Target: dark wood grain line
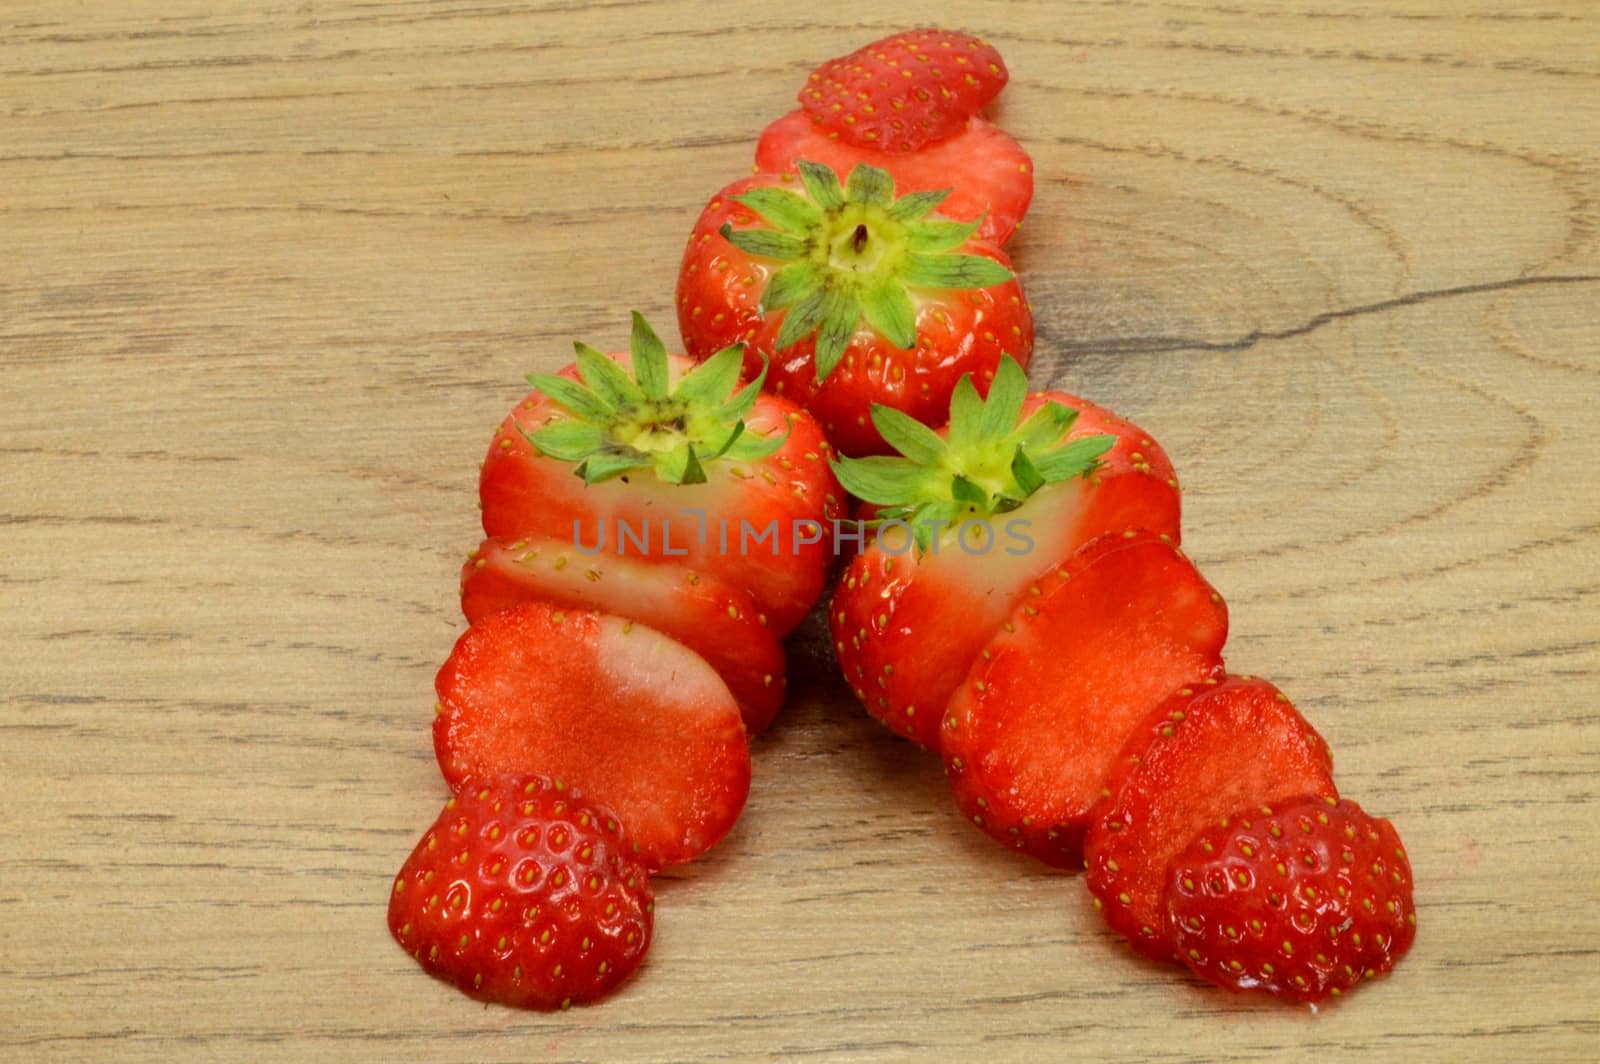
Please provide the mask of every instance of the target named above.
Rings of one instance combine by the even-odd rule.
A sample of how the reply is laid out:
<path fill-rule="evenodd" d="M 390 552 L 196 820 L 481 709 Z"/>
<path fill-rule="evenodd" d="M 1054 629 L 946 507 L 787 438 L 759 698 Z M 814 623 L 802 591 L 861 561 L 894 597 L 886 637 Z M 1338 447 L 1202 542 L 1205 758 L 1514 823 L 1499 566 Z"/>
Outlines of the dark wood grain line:
<path fill-rule="evenodd" d="M 1305 336 L 1334 322 L 1444 299 L 1530 287 L 1600 283 L 1600 274 L 1580 274 L 1512 278 L 1503 280 L 1416 291 L 1388 299 L 1315 314 L 1298 325 L 1276 330 L 1252 330 L 1237 337 L 1220 340 L 1174 336 L 1151 336 L 1096 340 L 1061 340 L 1048 336 L 1048 327 L 1041 328 L 1047 335 L 1046 346 L 1064 353 L 1140 354 L 1185 351 L 1235 352 L 1248 350 L 1264 342 L 1287 340 Z"/>

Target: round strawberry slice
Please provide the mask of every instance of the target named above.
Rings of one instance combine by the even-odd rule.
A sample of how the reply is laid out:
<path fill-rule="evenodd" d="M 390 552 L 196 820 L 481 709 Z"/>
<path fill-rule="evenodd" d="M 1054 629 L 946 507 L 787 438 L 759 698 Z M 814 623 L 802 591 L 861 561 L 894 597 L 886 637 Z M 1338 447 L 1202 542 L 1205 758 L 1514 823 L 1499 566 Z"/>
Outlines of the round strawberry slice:
<path fill-rule="evenodd" d="M 684 644 L 712 665 L 738 700 L 749 734 L 756 735 L 769 725 L 782 705 L 785 687 L 785 663 L 781 645 L 748 594 L 685 566 L 581 550 L 572 542 L 532 537 L 514 541 L 488 539 L 469 557 L 462 570 L 462 610 L 471 624 L 508 605 L 531 600 L 574 609 L 591 608 L 634 619 Z"/>
<path fill-rule="evenodd" d="M 1397 833 L 1389 821 L 1368 816 L 1356 803 L 1324 797 L 1306 797 L 1233 815 L 1201 832 L 1169 865 L 1166 880 L 1166 912 L 1180 958 L 1196 973 L 1216 984 L 1235 990 L 1256 990 L 1303 1001 L 1315 1001 L 1353 989 L 1364 980 L 1389 971 L 1413 944 L 1416 923 L 1411 867 Z"/>
<path fill-rule="evenodd" d="M 435 679 L 439 708 L 433 731 L 436 757 L 447 781 L 457 788 L 469 777 L 536 771 L 560 778 L 606 802 L 627 822 L 642 859 L 654 870 L 689 861 L 707 851 L 731 829 L 747 798 L 751 763 L 738 703 L 710 665 L 687 647 L 639 623 L 598 612 L 565 610 L 543 602 L 529 602 L 487 615 L 462 635 Z"/>
<path fill-rule="evenodd" d="M 970 119 L 963 130 L 912 153 L 892 152 L 848 144 L 820 129 L 804 111 L 796 111 L 770 124 L 759 138 L 755 159 L 757 170 L 769 173 L 793 173 L 802 159 L 822 164 L 844 174 L 860 163 L 886 171 L 903 192 L 951 189 L 940 206 L 941 213 L 955 220 L 977 223 L 976 237 L 1003 245 L 1018 227 L 1031 202 L 1034 184 L 1032 159 L 1019 143 L 998 127 L 979 118 Z"/>
<path fill-rule="evenodd" d="M 1002 842 L 1057 867 L 1078 867 L 1090 811 L 1126 737 L 1174 686 L 1202 681 L 1221 672 L 1228 613 L 1220 597 L 1176 546 L 1159 536 L 1136 532 L 1099 537 L 1035 583 L 981 655 L 950 701 L 941 733 L 942 752 L 958 806 L 974 823 Z"/>
<path fill-rule="evenodd" d="M 1328 745 L 1276 687 L 1261 679 L 1228 675 L 1219 681 L 1196 683 L 1181 688 L 1148 715 L 1127 740 L 1094 813 L 1085 842 L 1086 882 L 1106 920 L 1141 952 L 1158 960 L 1173 961 L 1176 947 L 1162 907 L 1167 863 L 1204 829 L 1246 808 L 1258 808 L 1301 795 L 1337 797 Z"/>
<path fill-rule="evenodd" d="M 946 30 L 922 29 L 896 34 L 871 43 L 853 53 L 823 63 L 810 76 L 797 97 L 804 111 L 822 132 L 851 144 L 892 152 L 911 152 L 955 134 L 1005 87 L 1009 74 L 997 49 L 978 38 Z"/>
<path fill-rule="evenodd" d="M 537 775 L 466 781 L 410 855 L 393 883 L 387 919 L 395 939 L 430 973 L 478 999 L 512 1006 L 550 1010 L 608 995 L 638 967 L 651 943 L 654 903 L 648 873 L 635 856 L 617 815 L 562 783 Z"/>

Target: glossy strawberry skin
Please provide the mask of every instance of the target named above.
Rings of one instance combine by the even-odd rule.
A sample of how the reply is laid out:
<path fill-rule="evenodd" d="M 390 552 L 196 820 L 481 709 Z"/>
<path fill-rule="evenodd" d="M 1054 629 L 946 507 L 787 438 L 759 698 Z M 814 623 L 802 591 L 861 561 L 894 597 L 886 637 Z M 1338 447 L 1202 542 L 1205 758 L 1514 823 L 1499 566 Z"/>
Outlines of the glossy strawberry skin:
<path fill-rule="evenodd" d="M 912 152 L 955 134 L 1005 87 L 1009 75 L 999 51 L 978 38 L 946 30 L 922 29 L 891 35 L 821 65 L 809 77 L 797 98 L 820 132 L 850 144 L 894 152 Z"/>
<path fill-rule="evenodd" d="M 733 827 L 748 797 L 751 768 L 746 735 L 737 702 L 707 662 L 685 646 L 639 623 L 592 611 L 564 610 L 533 600 L 491 613 L 463 633 L 436 677 L 437 713 L 433 723 L 434 748 L 441 772 L 454 789 L 473 778 L 536 771 L 564 779 L 582 791 L 600 797 L 623 818 L 646 866 L 657 870 L 693 860 L 712 848 Z"/>
<path fill-rule="evenodd" d="M 694 228 L 680 268 L 677 295 L 680 328 L 689 357 L 703 358 L 733 343 L 746 343 L 746 373 L 758 370 L 764 357 L 770 360 L 768 388 L 811 412 L 837 451 L 853 455 L 881 453 L 887 448 L 871 421 L 871 404 L 880 403 L 898 409 L 927 424 L 943 424 L 955 384 L 970 372 L 982 393 L 1003 355 L 1010 355 L 1025 366 L 1031 356 L 1034 336 L 1031 312 L 1016 278 L 994 286 L 925 300 L 916 312 L 917 347 L 899 350 L 866 324 L 859 325 L 841 362 L 821 385 L 817 384 L 813 338 L 803 339 L 780 352 L 773 349 L 785 312 L 762 313 L 760 300 L 778 264 L 747 254 L 732 245 L 718 232 L 726 222 L 741 228 L 757 221 L 753 213 L 730 197 L 759 186 L 798 188 L 797 178 L 765 174 L 737 181 L 712 198 Z M 962 250 L 1011 266 L 1008 257 L 996 246 L 974 238 Z"/>
<path fill-rule="evenodd" d="M 1032 159 L 1016 140 L 996 126 L 974 116 L 960 132 L 910 153 L 889 152 L 851 145 L 820 130 L 806 113 L 797 110 L 770 124 L 761 134 L 755 154 L 756 170 L 766 173 L 792 173 L 800 160 L 822 163 L 844 174 L 861 162 L 890 172 L 900 193 L 944 189 L 953 190 L 940 207 L 940 214 L 959 221 L 981 220 L 976 236 L 1000 246 L 1007 242 L 1020 224 L 1032 200 L 1034 184 Z"/>
<path fill-rule="evenodd" d="M 461 575 L 462 610 L 470 624 L 519 602 L 538 601 L 558 607 L 595 610 L 626 616 L 671 637 L 702 656 L 717 671 L 739 703 L 747 729 L 753 737 L 769 726 L 784 702 L 785 663 L 781 642 L 759 618 L 759 611 L 749 594 L 682 566 L 606 554 L 581 554 L 569 541 L 527 538 L 515 541 L 485 540 L 464 563 Z"/>
<path fill-rule="evenodd" d="M 1343 993 L 1391 969 L 1413 944 L 1416 925 L 1412 870 L 1397 833 L 1389 821 L 1371 817 L 1353 802 L 1313 796 L 1241 811 L 1202 831 L 1169 865 L 1166 877 L 1166 912 L 1179 957 L 1199 976 L 1231 990 L 1256 990 L 1309 1003 Z"/>
<path fill-rule="evenodd" d="M 1180 529 L 1180 495 L 1173 468 L 1161 447 L 1142 429 L 1087 401 L 1060 391 L 1033 393 L 1024 406 L 1024 418 L 1046 402 L 1056 402 L 1078 412 L 1068 439 L 1109 433 L 1117 440 L 1090 477 L 1043 487 L 1016 510 L 991 518 L 997 534 L 992 549 L 977 554 L 964 548 L 950 535 L 940 540 L 937 553 L 894 552 L 876 541 L 850 561 L 835 588 L 827 614 L 841 671 L 869 713 L 897 733 L 937 753 L 944 708 L 980 653 L 1030 586 L 1088 542 L 1111 531 L 1144 530 L 1177 543 Z"/>
<path fill-rule="evenodd" d="M 818 424 L 804 411 L 780 397 L 763 395 L 745 421 L 752 432 L 789 432 L 786 444 L 774 454 L 755 462 L 711 463 L 704 484 L 668 485 L 641 473 L 586 486 L 568 463 L 540 454 L 525 437 L 559 415 L 559 407 L 537 390 L 526 396 L 497 429 L 481 469 L 479 486 L 484 534 L 510 542 L 526 536 L 562 540 L 584 549 L 675 565 L 714 577 L 751 595 L 768 627 L 781 638 L 808 613 L 820 597 L 832 561 L 831 524 L 844 500 L 828 464 L 832 451 Z M 693 364 L 675 357 L 673 371 L 681 373 Z M 577 378 L 570 367 L 559 375 Z"/>
<path fill-rule="evenodd" d="M 411 854 L 394 881 L 387 914 L 391 933 L 425 970 L 477 999 L 518 1007 L 547 1010 L 593 1001 L 614 991 L 640 965 L 652 938 L 654 901 L 649 879 L 615 814 L 560 783 L 535 774 L 467 780 Z"/>
<path fill-rule="evenodd" d="M 1240 810 L 1308 794 L 1337 799 L 1331 754 L 1325 741 L 1275 686 L 1258 678 L 1229 675 L 1178 689 L 1131 731 L 1093 811 L 1085 841 L 1086 883 L 1107 922 L 1143 954 L 1160 961 L 1175 961 L 1176 945 L 1164 914 L 1164 889 L 1167 864 L 1201 830 Z"/>
<path fill-rule="evenodd" d="M 1003 844 L 1056 867 L 1080 868 L 1083 836 L 1105 775 L 1113 768 L 1123 740 L 1172 687 L 1220 674 L 1229 621 L 1223 600 L 1175 546 L 1147 533 L 1113 534 L 1097 538 L 1032 586 L 997 635 L 985 648 L 952 697 L 944 717 L 941 746 L 953 794 L 964 816 Z"/>

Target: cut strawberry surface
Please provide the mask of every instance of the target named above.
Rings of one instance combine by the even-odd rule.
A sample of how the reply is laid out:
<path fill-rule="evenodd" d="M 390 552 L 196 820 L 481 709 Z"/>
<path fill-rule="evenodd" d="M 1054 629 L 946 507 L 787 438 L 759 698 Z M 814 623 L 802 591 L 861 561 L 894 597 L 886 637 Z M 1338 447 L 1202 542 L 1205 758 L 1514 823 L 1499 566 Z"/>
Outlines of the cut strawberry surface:
<path fill-rule="evenodd" d="M 851 145 L 826 133 L 803 111 L 797 110 L 767 126 L 758 142 L 755 159 L 758 171 L 777 174 L 794 172 L 801 159 L 819 163 L 845 174 L 859 162 L 887 171 L 902 194 L 939 189 L 951 189 L 939 208 L 946 217 L 965 222 L 979 222 L 975 237 L 1003 246 L 1015 231 L 1032 201 L 1034 183 L 1032 159 L 1019 143 L 1000 128 L 979 118 L 971 118 L 960 132 L 910 153 L 896 153 Z"/>
<path fill-rule="evenodd" d="M 784 701 L 785 662 L 780 641 L 759 618 L 759 611 L 749 594 L 679 565 L 579 551 L 570 541 L 530 538 L 515 541 L 487 540 L 469 557 L 462 570 L 462 609 L 469 622 L 476 623 L 489 614 L 521 602 L 538 601 L 561 608 L 592 609 L 635 620 L 679 642 L 702 656 L 720 675 L 738 702 L 750 735 L 758 734 L 770 724 Z"/>
<path fill-rule="evenodd" d="M 389 900 L 388 921 L 392 935 L 428 972 L 480 1000 L 520 1007 L 551 1010 L 604 997 L 630 976 L 642 961 L 652 939 L 654 902 L 647 871 L 637 858 L 617 815 L 561 782 L 533 774 L 465 781 L 397 874 Z"/>
<path fill-rule="evenodd" d="M 1078 867 L 1089 814 L 1127 736 L 1165 695 L 1179 685 L 1201 681 L 1221 671 L 1228 615 L 1221 598 L 1174 545 L 1148 533 L 1128 533 L 1098 538 L 1033 586 L 956 691 L 944 717 L 941 746 L 953 791 L 962 813 L 999 841 L 1057 867 Z"/>
<path fill-rule="evenodd" d="M 894 731 L 936 751 L 945 706 L 981 651 L 1032 584 L 1090 540 L 1108 532 L 1139 529 L 1178 539 L 1180 496 L 1170 463 L 1159 446 L 1139 428 L 1077 397 L 1058 392 L 1026 394 L 1026 380 L 1018 364 L 1005 359 L 985 400 L 959 389 L 950 425 L 936 433 L 908 423 L 893 411 L 875 411 L 875 423 L 903 457 L 839 461 L 835 468 L 846 488 L 870 503 L 870 516 L 886 523 L 877 538 L 851 562 L 835 589 L 828 613 L 841 670 L 866 709 Z M 909 543 L 908 533 L 928 532 Z"/>
<path fill-rule="evenodd" d="M 479 484 L 485 534 L 508 542 L 531 537 L 566 541 L 585 551 L 682 565 L 750 594 L 769 626 L 780 638 L 802 619 L 819 599 L 833 554 L 827 528 L 843 501 L 828 466 L 831 450 L 815 420 L 789 401 L 760 391 L 762 366 L 757 358 L 755 380 L 741 384 L 742 351 L 736 346 L 708 353 L 703 365 L 668 355 L 658 336 L 635 314 L 631 353 L 607 356 L 580 344 L 577 362 L 560 373 L 530 377 L 535 389 L 500 425 L 484 462 Z"/>
<path fill-rule="evenodd" d="M 1299 796 L 1337 797 L 1328 745 L 1276 687 L 1261 679 L 1228 675 L 1217 682 L 1192 684 L 1179 690 L 1152 712 L 1127 739 L 1095 811 L 1085 843 L 1087 883 L 1109 924 L 1128 938 L 1137 950 L 1159 960 L 1175 960 L 1175 942 L 1164 915 L 1163 894 L 1168 863 L 1202 831 L 1243 810 L 1271 805 Z"/>
<path fill-rule="evenodd" d="M 1305 1002 L 1343 993 L 1391 969 L 1409 949 L 1415 937 L 1416 917 L 1410 864 L 1392 823 L 1369 816 L 1354 803 L 1325 797 L 1306 797 L 1237 813 L 1206 829 L 1169 863 L 1166 880 L 1166 911 L 1179 956 L 1196 974 L 1232 990 L 1257 990 Z"/>
<path fill-rule="evenodd" d="M 487 615 L 463 634 L 435 680 L 440 709 L 434 723 L 435 751 L 445 779 L 455 788 L 470 777 L 538 771 L 555 776 L 604 801 L 625 820 L 646 864 L 657 869 L 689 861 L 712 847 L 731 828 L 746 801 L 750 779 L 750 759 L 740 711 L 729 689 L 705 660 L 681 644 L 641 624 L 597 612 L 565 610 L 532 601 Z"/>
<path fill-rule="evenodd" d="M 1009 75 L 998 50 L 978 38 L 946 30 L 924 29 L 900 33 L 878 40 L 848 55 L 827 61 L 811 74 L 797 99 L 820 132 L 850 144 L 894 152 L 911 152 L 955 134 L 1005 87 Z"/>

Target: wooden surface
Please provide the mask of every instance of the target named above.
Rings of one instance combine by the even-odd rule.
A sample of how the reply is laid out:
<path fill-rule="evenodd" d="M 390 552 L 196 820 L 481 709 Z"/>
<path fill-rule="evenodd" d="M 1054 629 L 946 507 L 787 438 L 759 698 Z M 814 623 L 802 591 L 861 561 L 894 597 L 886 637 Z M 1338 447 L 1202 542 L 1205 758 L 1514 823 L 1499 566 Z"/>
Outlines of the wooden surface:
<path fill-rule="evenodd" d="M 7 0 L 0 13 L 0 1060 L 1162 1060 L 1182 1057 L 1593 1060 L 1600 1047 L 1600 819 L 1597 804 L 1600 254 L 1600 12 L 1588 0 L 1160 3 L 943 3 L 939 18 L 995 40 L 1014 74 L 998 116 L 1035 155 L 1038 196 L 1014 251 L 1039 319 L 1036 376 L 1118 408 L 1164 442 L 1186 484 L 1186 545 L 1233 608 L 1232 666 L 1278 680 L 1333 743 L 1345 792 L 1397 821 L 1416 868 L 1421 935 L 1397 974 L 1321 1014 L 1239 1001 L 1134 959 L 1096 921 L 1079 882 L 1010 857 L 956 818 L 938 768 L 859 716 L 811 635 L 796 639 L 788 716 L 756 749 L 755 789 L 742 823 L 711 859 L 660 881 L 658 939 L 643 974 L 607 1005 L 548 1017 L 479 1007 L 425 976 L 388 938 L 382 914 L 392 874 L 445 795 L 428 747 L 432 675 L 459 631 L 454 574 L 476 536 L 475 469 L 492 429 L 531 371 L 564 362 L 573 336 L 616 348 L 632 307 L 666 327 L 681 242 L 705 199 L 748 169 L 755 134 L 786 108 L 810 64 L 928 15 L 919 4 L 147 1 Z"/>

